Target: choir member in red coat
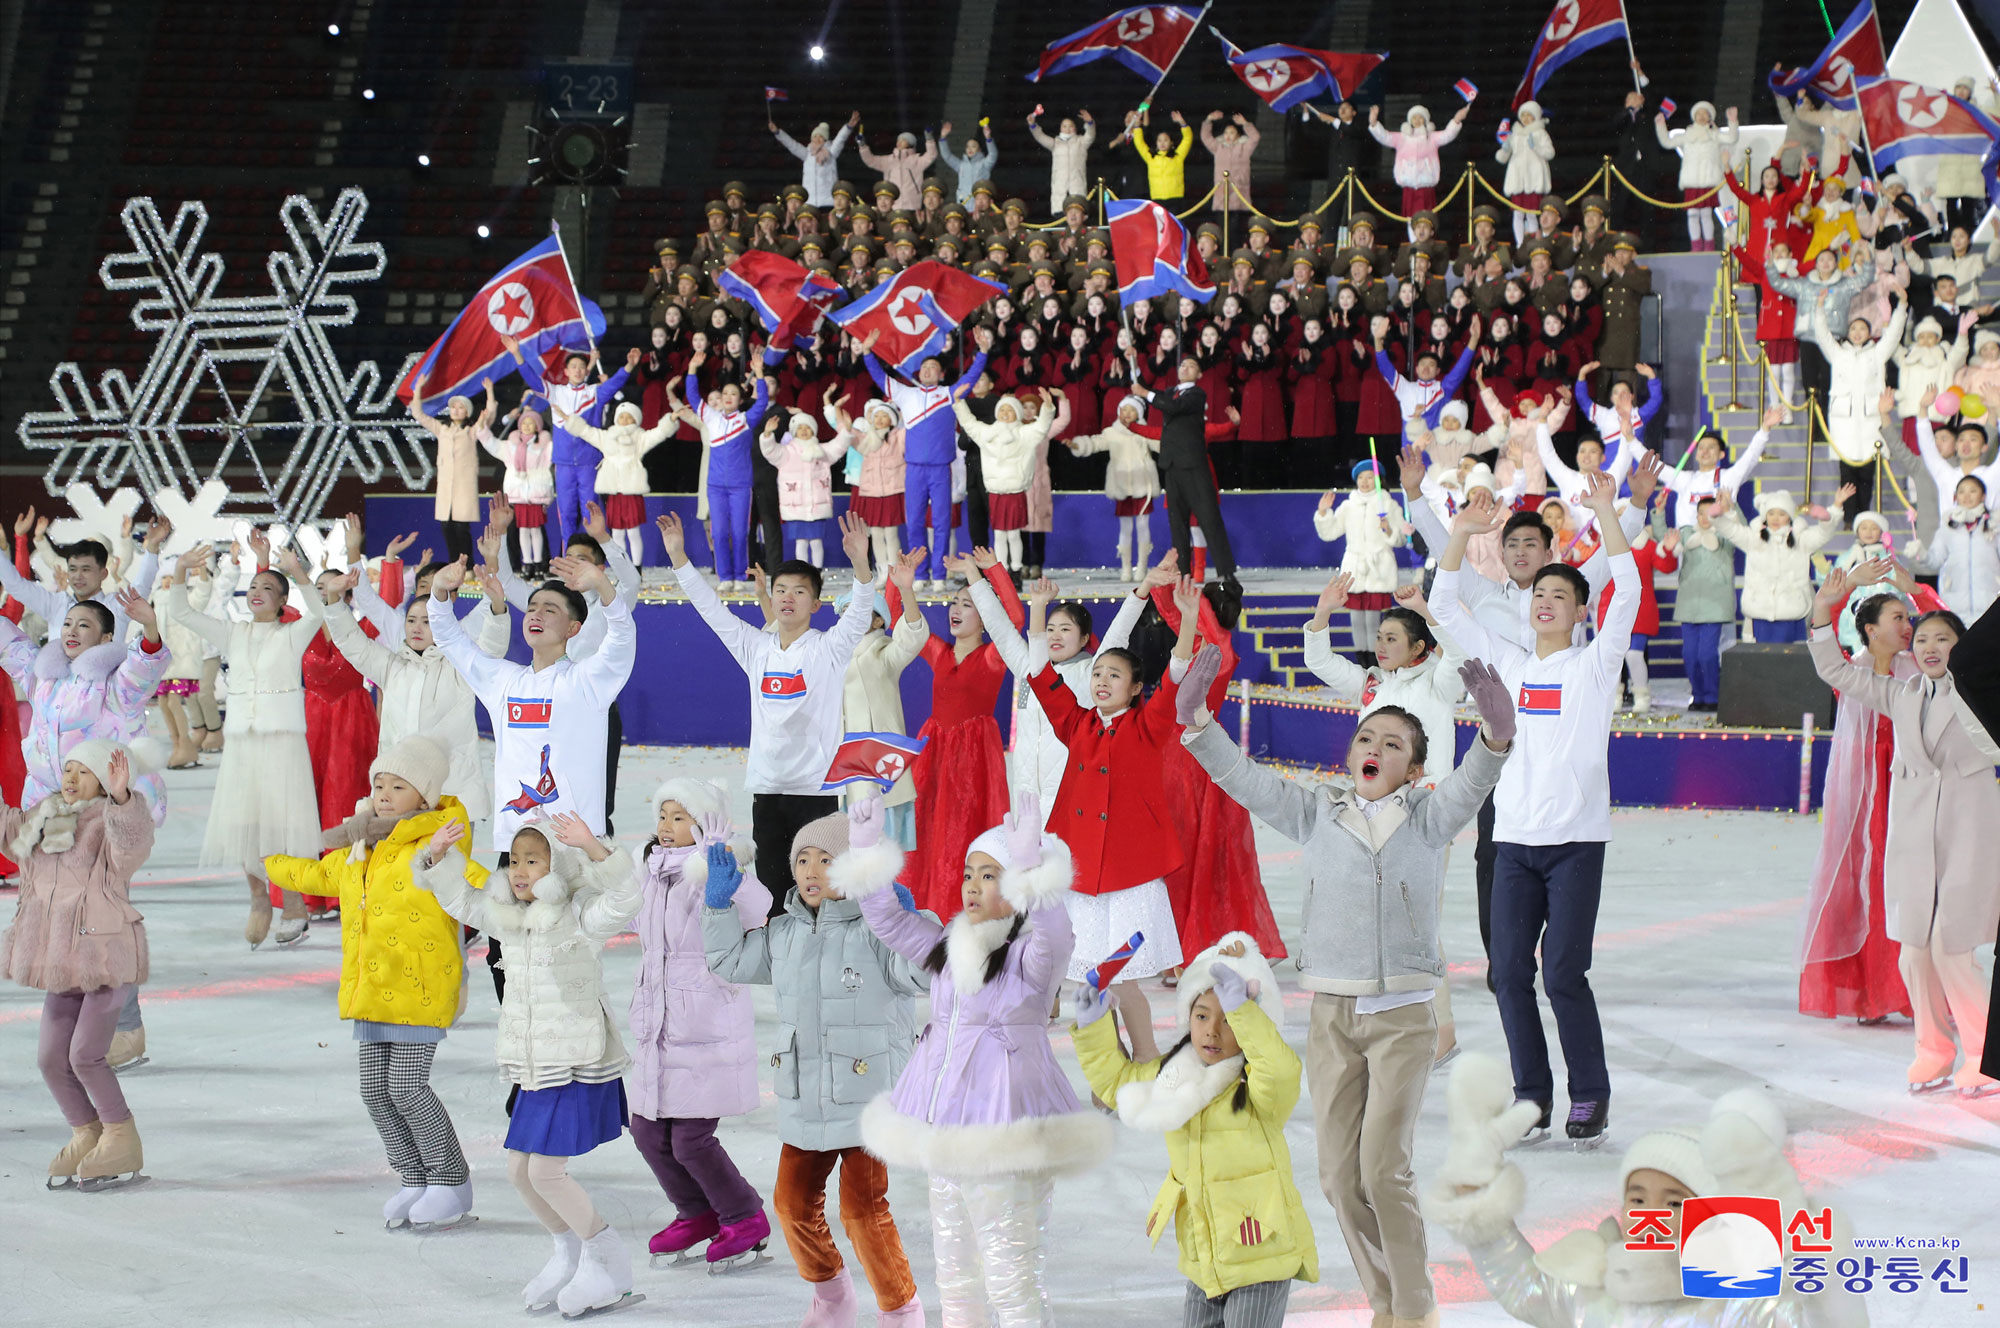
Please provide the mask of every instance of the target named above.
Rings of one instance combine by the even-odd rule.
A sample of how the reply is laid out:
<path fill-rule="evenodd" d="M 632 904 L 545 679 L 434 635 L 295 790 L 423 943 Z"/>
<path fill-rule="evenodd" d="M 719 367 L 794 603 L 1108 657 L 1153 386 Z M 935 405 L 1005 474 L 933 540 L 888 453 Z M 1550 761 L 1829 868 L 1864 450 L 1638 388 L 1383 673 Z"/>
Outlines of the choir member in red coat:
<path fill-rule="evenodd" d="M 1285 488 L 1289 430 L 1286 418 L 1284 390 L 1287 363 L 1267 323 L 1252 323 L 1249 341 L 1236 356 L 1238 435 L 1244 461 L 1246 487 L 1265 489 Z"/>
<path fill-rule="evenodd" d="M 1322 322 L 1317 318 L 1306 320 L 1300 343 L 1289 357 L 1288 374 L 1291 390 L 1292 473 L 1286 478 L 1293 487 L 1319 487 L 1334 473 L 1335 439 L 1339 431 L 1335 397 L 1335 381 L 1339 371 L 1339 349 L 1326 336 Z"/>

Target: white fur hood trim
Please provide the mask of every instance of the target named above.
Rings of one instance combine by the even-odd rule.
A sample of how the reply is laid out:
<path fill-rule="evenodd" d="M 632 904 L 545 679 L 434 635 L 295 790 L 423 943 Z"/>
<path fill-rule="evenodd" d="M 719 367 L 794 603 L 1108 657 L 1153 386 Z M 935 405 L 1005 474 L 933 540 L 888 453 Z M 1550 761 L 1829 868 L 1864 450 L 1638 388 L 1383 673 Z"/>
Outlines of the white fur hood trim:
<path fill-rule="evenodd" d="M 1127 1084 L 1117 1094 L 1116 1104 L 1120 1119 L 1130 1128 L 1158 1133 L 1166 1133 L 1179 1129 L 1223 1093 L 1232 1089 L 1242 1074 L 1246 1059 L 1240 1054 L 1212 1065 L 1204 1064 L 1190 1043 L 1167 1059 L 1154 1080 Z"/>
<path fill-rule="evenodd" d="M 33 672 L 37 678 L 46 681 L 54 681 L 73 676 L 93 684 L 100 684 L 113 675 L 123 663 L 129 648 L 115 640 L 107 640 L 81 651 L 73 660 L 65 654 L 60 638 L 63 624 L 59 621 L 51 625 L 51 638 L 36 655 Z"/>
<path fill-rule="evenodd" d="M 1095 1168 L 1107 1158 L 1115 1145 L 1111 1122 L 1093 1109 L 987 1125 L 949 1125 L 921 1122 L 894 1109 L 889 1092 L 874 1098 L 862 1113 L 860 1128 L 863 1144 L 869 1153 L 888 1165 L 911 1168 L 959 1180 L 1026 1175 L 1075 1175 Z"/>
<path fill-rule="evenodd" d="M 946 971 L 958 996 L 968 997 L 978 992 L 985 984 L 986 965 L 992 953 L 1007 943 L 1018 919 L 1026 931 L 1026 920 L 1019 914 L 980 922 L 972 922 L 961 912 L 946 927 Z"/>
<path fill-rule="evenodd" d="M 1260 984 L 1256 1001 L 1278 1029 L 1284 1029 L 1285 1014 L 1281 989 L 1269 962 L 1262 954 L 1254 938 L 1239 931 L 1226 934 L 1207 950 L 1188 962 L 1179 982 L 1177 992 L 1177 1010 L 1181 1028 L 1185 1032 L 1190 1025 L 1193 1002 L 1214 986 L 1213 967 L 1217 962 L 1226 963 L 1248 982 Z M 1246 951 L 1240 956 L 1225 955 L 1220 952 L 1233 943 L 1241 943 Z"/>
<path fill-rule="evenodd" d="M 1068 846 L 1055 836 L 1044 834 L 1042 844 L 1042 860 L 1034 867 L 1007 870 L 1002 877 L 1001 890 L 1003 897 L 1018 910 L 1027 912 L 1044 903 L 1058 898 L 1069 889 L 1074 877 L 1073 860 Z"/>
<path fill-rule="evenodd" d="M 485 917 L 497 931 L 515 933 L 551 931 L 564 924 L 569 914 L 571 897 L 583 886 L 593 884 L 593 874 L 605 872 L 623 873 L 632 869 L 630 859 L 615 852 L 601 865 L 590 862 L 582 853 L 562 847 L 554 848 L 550 872 L 534 885 L 532 902 L 523 902 L 515 898 L 504 869 L 494 871 L 490 885 L 481 891 Z"/>
<path fill-rule="evenodd" d="M 904 851 L 894 842 L 885 839 L 868 846 L 851 848 L 833 861 L 828 870 L 829 883 L 849 899 L 858 901 L 893 886 L 901 872 L 905 857 Z"/>

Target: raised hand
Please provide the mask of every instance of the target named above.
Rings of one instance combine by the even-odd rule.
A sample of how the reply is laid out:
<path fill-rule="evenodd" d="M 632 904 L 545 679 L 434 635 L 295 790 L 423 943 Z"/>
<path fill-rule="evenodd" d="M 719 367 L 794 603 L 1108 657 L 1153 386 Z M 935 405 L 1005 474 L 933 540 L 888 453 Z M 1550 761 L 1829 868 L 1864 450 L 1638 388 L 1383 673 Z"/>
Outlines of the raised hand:
<path fill-rule="evenodd" d="M 1585 477 L 1585 490 L 1580 501 L 1595 514 L 1605 529 L 1616 520 L 1615 503 L 1616 484 L 1607 472 L 1595 471 Z M 1637 476 L 1639 469 L 1636 465 L 1632 475 Z"/>
<path fill-rule="evenodd" d="M 1406 493 L 1419 494 L 1426 469 L 1421 450 L 1411 443 L 1405 443 L 1398 453 L 1401 487 Z"/>
<path fill-rule="evenodd" d="M 551 819 L 558 841 L 566 846 L 587 850 L 601 846 L 596 835 L 581 817 L 572 813 L 558 813 Z"/>
<path fill-rule="evenodd" d="M 1397 587 L 1391 594 L 1399 606 L 1412 610 L 1422 616 L 1428 621 L 1434 621 L 1420 583 L 1411 582 Z"/>
<path fill-rule="evenodd" d="M 603 603 L 615 598 L 616 590 L 605 570 L 587 559 L 563 556 L 551 559 L 550 571 L 568 588 L 579 593 L 596 591 Z M 464 561 L 462 557 L 453 565 L 459 568 L 462 579 Z"/>
<path fill-rule="evenodd" d="M 157 554 L 173 530 L 172 522 L 164 516 L 159 516 L 149 526 L 143 545 L 145 552 Z"/>
<path fill-rule="evenodd" d="M 413 531 L 389 540 L 385 553 L 385 557 L 391 559 L 400 559 L 402 553 L 410 546 L 416 542 L 417 534 Z"/>
<path fill-rule="evenodd" d="M 1319 594 L 1315 607 L 1317 616 L 1325 616 L 1342 609 L 1353 589 L 1354 577 L 1351 573 L 1342 571 L 1335 574 Z"/>
<path fill-rule="evenodd" d="M 461 558 L 438 569 L 432 576 L 431 589 L 433 599 L 442 602 L 449 602 L 458 592 L 467 574 L 466 562 Z"/>
<path fill-rule="evenodd" d="M 869 535 L 867 524 L 851 511 L 842 515 L 839 524 L 842 546 L 857 580 L 869 580 L 871 567 Z"/>
<path fill-rule="evenodd" d="M 1836 609 L 1846 598 L 1850 592 L 1852 581 L 1850 571 L 1834 567 L 1827 575 L 1816 592 L 1814 602 L 1815 610 L 1813 620 L 1817 624 L 1822 615 L 1830 623 Z M 1854 570 L 1858 572 L 1867 564 L 1858 564 Z"/>
<path fill-rule="evenodd" d="M 1210 971 L 1217 1000 L 1225 1014 L 1237 1008 L 1252 997 L 1251 984 L 1231 965 L 1220 962 L 1211 963 Z"/>
<path fill-rule="evenodd" d="M 1017 871 L 1038 866 L 1042 860 L 1041 839 L 1044 819 L 1040 811 L 1038 794 L 1029 789 L 1020 789 L 1015 794 L 1016 808 L 1003 818 L 1003 835 L 1012 869 Z"/>
<path fill-rule="evenodd" d="M 1516 706 L 1513 694 L 1492 666 L 1478 659 L 1470 659 L 1459 668 L 1459 675 L 1481 716 L 1494 746 L 1505 746 L 1511 742 L 1516 730 Z"/>
<path fill-rule="evenodd" d="M 972 551 L 972 559 L 975 564 L 982 572 L 988 569 L 998 565 L 999 561 L 990 548 L 983 546 L 975 546 Z"/>
<path fill-rule="evenodd" d="M 1207 706 L 1207 697 L 1221 670 L 1222 656 L 1220 648 L 1212 643 L 1204 643 L 1190 662 L 1176 693 L 1175 721 L 1188 728 L 1203 728 L 1211 719 Z"/>
<path fill-rule="evenodd" d="M 871 847 L 882 840 L 884 829 L 884 810 L 881 796 L 872 795 L 854 800 L 847 808 L 851 849 Z"/>
<path fill-rule="evenodd" d="M 36 510 L 31 504 L 23 514 L 16 518 L 14 525 L 14 533 L 17 538 L 29 535 L 36 525 Z"/>
<path fill-rule="evenodd" d="M 1643 452 L 1630 471 L 1627 478 L 1633 502 L 1643 507 L 1659 484 L 1664 467 L 1659 455 L 1648 450 Z M 1614 500 L 1616 487 L 1614 483 L 1610 488 Z M 1636 445 L 1628 440 L 1627 446 Z"/>
<path fill-rule="evenodd" d="M 1761 418 L 1761 428 L 1766 431 L 1777 427 L 1783 423 L 1784 415 L 1783 408 L 1774 407 L 1767 410 Z"/>
<path fill-rule="evenodd" d="M 271 565 L 271 547 L 268 534 L 263 527 L 253 526 L 249 530 L 247 541 L 259 567 L 267 567 Z"/>
<path fill-rule="evenodd" d="M 1197 614 L 1202 598 L 1201 585 L 1192 576 L 1182 576 L 1175 585 L 1173 593 L 1173 602 L 1183 616 Z"/>
<path fill-rule="evenodd" d="M 157 640 L 159 636 L 157 614 L 150 602 L 127 586 L 117 592 L 116 599 L 121 609 L 130 620 L 141 624 L 146 630 L 148 637 Z"/>
<path fill-rule="evenodd" d="M 916 570 L 922 566 L 927 555 L 927 549 L 919 548 L 898 555 L 890 564 L 887 571 L 890 582 L 896 586 L 906 603 L 915 595 Z"/>
<path fill-rule="evenodd" d="M 685 535 L 680 517 L 669 511 L 656 518 L 655 525 L 660 534 L 670 563 L 677 566 L 685 560 Z"/>
<path fill-rule="evenodd" d="M 296 583 L 303 584 L 312 579 L 294 547 L 288 547 L 277 553 L 274 564 L 275 568 Z"/>
<path fill-rule="evenodd" d="M 1834 507 L 1842 507 L 1857 494 L 1858 490 L 1853 483 L 1844 483 L 1836 490 Z"/>
<path fill-rule="evenodd" d="M 501 541 L 503 537 L 502 530 L 489 522 L 477 542 L 477 548 L 483 563 L 490 564 L 497 562 Z"/>
<path fill-rule="evenodd" d="M 434 866 L 442 860 L 453 846 L 465 837 L 465 829 L 462 823 L 454 819 L 447 821 L 436 830 L 428 842 L 425 852 L 425 861 Z"/>
<path fill-rule="evenodd" d="M 1156 565 L 1147 572 L 1139 588 L 1139 593 L 1149 593 L 1154 589 L 1174 585 L 1178 579 L 1178 554 L 1176 549 L 1169 548 Z"/>
<path fill-rule="evenodd" d="M 126 750 L 120 747 L 113 750 L 108 762 L 104 787 L 112 802 L 122 805 L 128 801 L 130 794 L 130 760 Z"/>
<path fill-rule="evenodd" d="M 609 544 L 611 540 L 611 533 L 601 505 L 596 500 L 588 500 L 585 505 L 585 532 L 601 545 Z"/>

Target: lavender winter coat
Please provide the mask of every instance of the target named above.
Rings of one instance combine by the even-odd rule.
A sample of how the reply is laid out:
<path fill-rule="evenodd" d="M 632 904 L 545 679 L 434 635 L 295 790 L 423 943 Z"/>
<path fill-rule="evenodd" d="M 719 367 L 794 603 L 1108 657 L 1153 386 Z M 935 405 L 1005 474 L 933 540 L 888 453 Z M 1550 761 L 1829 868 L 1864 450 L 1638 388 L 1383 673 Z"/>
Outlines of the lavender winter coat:
<path fill-rule="evenodd" d="M 926 915 L 905 911 L 886 885 L 885 874 L 860 869 L 868 856 L 900 856 L 901 850 L 888 842 L 845 855 L 832 866 L 833 884 L 850 898 L 859 897 L 863 916 L 878 937 L 904 958 L 919 966 L 941 939 L 949 946 L 944 969 L 930 979 L 931 1018 L 894 1090 L 874 1099 L 861 1115 L 861 1138 L 868 1151 L 885 1162 L 958 1179 L 1081 1172 L 1100 1163 L 1113 1146 L 1109 1122 L 1080 1102 L 1048 1043 L 1049 1013 L 1075 944 L 1064 900 L 1073 872 L 1069 852 L 1055 836 L 1044 835 L 1043 863 L 1029 870 L 1007 870 L 1002 887 L 1023 926 L 995 979 L 982 983 L 987 957 L 1005 940 L 1016 917 L 970 925 L 962 914 L 944 927 Z"/>
<path fill-rule="evenodd" d="M 625 1077 L 630 1111 L 647 1119 L 716 1118 L 748 1113 L 759 1105 L 753 1007 L 749 991 L 712 975 L 706 962 L 702 920 L 708 865 L 705 848 L 654 846 L 640 863 L 643 899 L 633 925 L 642 947 L 630 1010 L 632 1064 Z M 769 892 L 748 871 L 748 841 L 736 849 L 747 871 L 733 899 L 737 914 L 745 928 L 762 924 L 772 902 Z"/>
<path fill-rule="evenodd" d="M 25 808 L 59 790 L 64 755 L 82 741 L 101 739 L 127 744 L 146 735 L 146 706 L 173 659 L 163 645 L 148 653 L 136 635 L 129 648 L 112 639 L 85 650 L 73 659 L 66 656 L 58 639 L 39 648 L 11 622 L 0 617 L 0 666 L 18 682 L 32 714 L 21 744 L 27 772 L 20 803 Z M 156 827 L 165 817 L 164 789 L 158 774 L 133 777 L 133 786 L 146 798 Z M 59 636 L 60 622 L 51 631 Z"/>

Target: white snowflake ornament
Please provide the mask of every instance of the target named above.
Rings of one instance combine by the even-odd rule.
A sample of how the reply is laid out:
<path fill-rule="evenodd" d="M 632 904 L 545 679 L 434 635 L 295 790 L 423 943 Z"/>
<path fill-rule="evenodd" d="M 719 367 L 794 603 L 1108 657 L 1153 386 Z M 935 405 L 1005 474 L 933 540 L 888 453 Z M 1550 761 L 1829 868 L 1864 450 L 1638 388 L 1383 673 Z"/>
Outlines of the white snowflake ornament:
<path fill-rule="evenodd" d="M 59 546 L 90 538 L 113 548 L 121 541 L 124 521 L 137 513 L 141 500 L 139 493 L 131 488 L 117 488 L 107 501 L 86 483 L 72 483 L 61 491 L 71 506 L 74 517 L 52 519 L 47 533 L 51 542 Z"/>

